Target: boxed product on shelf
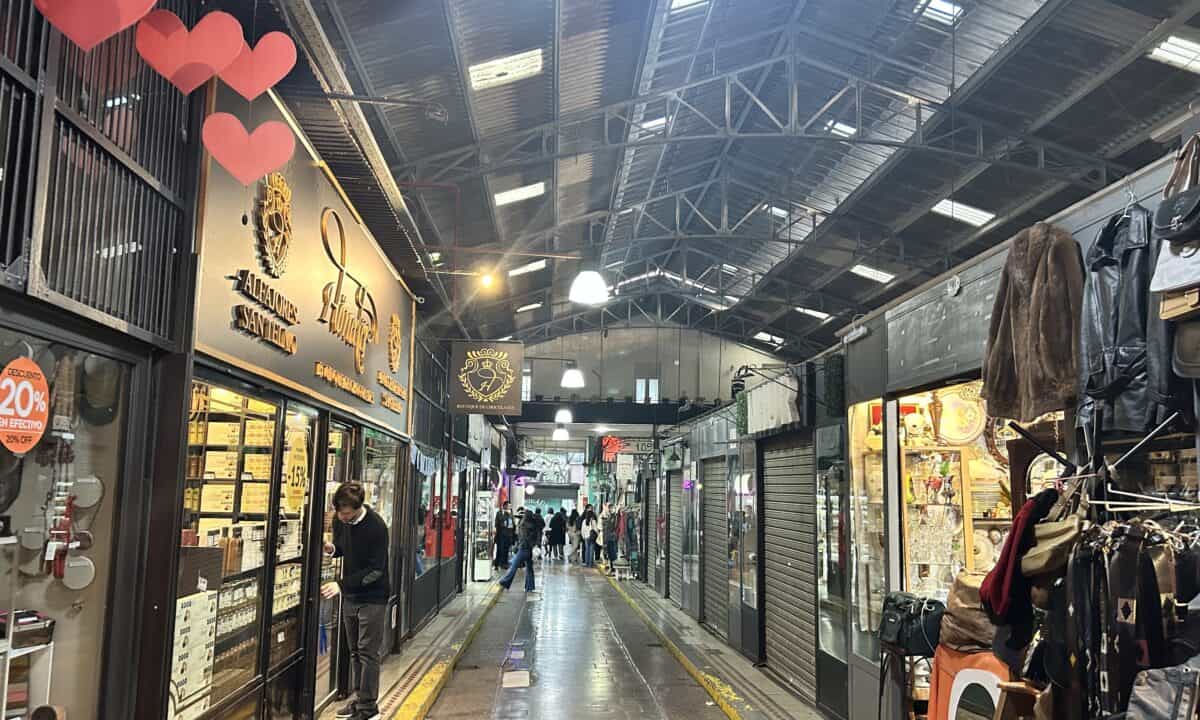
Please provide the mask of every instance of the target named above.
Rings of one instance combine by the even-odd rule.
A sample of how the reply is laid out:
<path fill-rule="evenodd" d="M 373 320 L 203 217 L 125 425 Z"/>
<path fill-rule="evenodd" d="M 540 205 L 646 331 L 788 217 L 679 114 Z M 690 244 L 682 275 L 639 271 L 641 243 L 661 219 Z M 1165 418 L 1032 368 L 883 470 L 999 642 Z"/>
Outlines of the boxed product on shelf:
<path fill-rule="evenodd" d="M 14 620 L 11 635 L 9 631 L 10 612 L 6 611 L 0 611 L 0 637 L 9 637 L 10 647 L 14 649 L 39 646 L 52 642 L 55 624 L 55 620 L 38 611 L 17 609 L 12 612 L 11 616 Z"/>

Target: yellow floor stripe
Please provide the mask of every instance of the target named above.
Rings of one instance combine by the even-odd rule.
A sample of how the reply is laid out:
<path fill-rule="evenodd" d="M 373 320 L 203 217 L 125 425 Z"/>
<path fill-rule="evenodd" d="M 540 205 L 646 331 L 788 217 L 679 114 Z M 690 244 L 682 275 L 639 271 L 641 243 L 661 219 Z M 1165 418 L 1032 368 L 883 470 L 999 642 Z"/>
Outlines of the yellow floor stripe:
<path fill-rule="evenodd" d="M 428 714 L 436 702 L 458 662 L 482 627 L 486 618 L 498 600 L 500 593 L 499 585 L 494 585 L 489 591 L 489 597 L 485 600 L 486 606 L 462 643 L 452 646 L 453 653 L 450 658 L 436 663 L 426 673 L 393 716 L 391 720 L 421 720 Z"/>
<path fill-rule="evenodd" d="M 693 664 L 625 591 L 613 577 L 601 572 L 616 591 L 635 612 L 639 615 L 668 651 L 706 691 L 731 720 L 741 720 L 741 716 L 734 704 L 742 700 L 728 684 L 713 675 L 703 672 Z"/>

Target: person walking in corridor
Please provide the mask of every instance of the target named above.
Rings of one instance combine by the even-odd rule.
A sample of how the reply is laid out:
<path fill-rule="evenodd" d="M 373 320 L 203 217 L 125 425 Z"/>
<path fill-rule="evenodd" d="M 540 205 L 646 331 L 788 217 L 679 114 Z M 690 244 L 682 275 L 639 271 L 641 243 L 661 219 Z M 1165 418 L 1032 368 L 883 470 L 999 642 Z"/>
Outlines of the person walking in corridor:
<path fill-rule="evenodd" d="M 561 560 L 564 558 L 564 548 L 566 540 L 566 517 L 565 510 L 560 508 L 558 512 L 553 514 L 549 522 L 550 534 L 550 550 L 552 559 Z"/>
<path fill-rule="evenodd" d="M 611 503 L 605 503 L 601 516 L 601 529 L 605 554 L 607 561 L 607 571 L 609 575 L 615 575 L 615 561 L 617 557 L 618 531 L 619 518 L 617 513 L 612 507 Z"/>
<path fill-rule="evenodd" d="M 577 509 L 573 508 L 570 515 L 567 520 L 567 526 L 569 542 L 567 556 L 569 561 L 573 562 L 576 558 L 576 554 L 581 551 L 580 534 L 580 515 Z"/>
<path fill-rule="evenodd" d="M 533 512 L 526 511 L 522 514 L 519 528 L 518 549 L 506 574 L 499 581 L 500 586 L 505 590 L 509 589 L 517 572 L 521 567 L 525 567 L 525 589 L 527 593 L 535 592 L 535 583 L 533 553 L 540 540 L 541 532 L 541 524 Z"/>
<path fill-rule="evenodd" d="M 390 594 L 388 571 L 388 527 L 376 512 L 365 504 L 366 491 L 360 482 L 347 482 L 338 487 L 331 502 L 336 515 L 332 525 L 332 542 L 325 543 L 324 550 L 330 556 L 343 558 L 343 575 L 341 580 L 324 584 L 320 594 L 328 600 L 343 595 L 342 613 L 343 623 L 351 654 L 352 668 L 351 684 L 358 697 L 336 712 L 337 719 L 376 720 L 381 716 L 377 705 L 381 659 L 386 631 L 387 605 Z"/>
<path fill-rule="evenodd" d="M 589 504 L 586 509 L 581 520 L 581 537 L 583 544 L 583 563 L 585 567 L 595 567 L 596 542 L 599 535 L 599 525 L 594 512 Z"/>
<path fill-rule="evenodd" d="M 511 549 L 515 536 L 516 525 L 511 510 L 511 503 L 506 500 L 496 514 L 494 522 L 496 551 L 493 566 L 498 569 L 504 569 L 508 566 Z"/>

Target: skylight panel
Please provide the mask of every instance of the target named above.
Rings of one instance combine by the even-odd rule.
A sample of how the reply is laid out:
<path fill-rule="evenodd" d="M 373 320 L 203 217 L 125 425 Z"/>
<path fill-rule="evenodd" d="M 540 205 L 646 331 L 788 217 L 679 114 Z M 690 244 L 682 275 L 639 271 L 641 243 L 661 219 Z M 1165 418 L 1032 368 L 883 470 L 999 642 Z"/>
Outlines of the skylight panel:
<path fill-rule="evenodd" d="M 670 11 L 673 13 L 693 7 L 706 4 L 709 0 L 672 0 L 670 7 Z"/>
<path fill-rule="evenodd" d="M 962 7 L 947 0 L 929 0 L 922 5 L 919 4 L 915 10 L 926 18 L 944 25 L 953 26 L 964 12 Z"/>
<path fill-rule="evenodd" d="M 995 219 L 995 214 L 972 206 L 946 199 L 938 203 L 931 208 L 932 212 L 978 227 L 985 225 Z"/>
<path fill-rule="evenodd" d="M 851 268 L 850 272 L 861 277 L 883 284 L 889 283 L 895 278 L 894 274 L 860 263 Z"/>
<path fill-rule="evenodd" d="M 1148 54 L 1150 58 L 1175 67 L 1195 73 L 1200 74 L 1200 43 L 1177 36 L 1171 36 Z"/>
<path fill-rule="evenodd" d="M 666 123 L 666 116 L 655 118 L 641 123 L 641 128 L 645 131 L 654 131 L 663 128 Z"/>
<path fill-rule="evenodd" d="M 495 193 L 495 205 L 499 207 L 530 199 L 541 196 L 545 193 L 545 182 L 536 183 L 501 192 Z"/>
<path fill-rule="evenodd" d="M 539 48 L 473 65 L 468 68 L 468 74 L 473 90 L 482 90 L 510 84 L 540 74 L 543 70 L 543 50 Z"/>
<path fill-rule="evenodd" d="M 824 126 L 825 131 L 844 138 L 850 138 L 857 134 L 857 128 L 852 125 L 832 119 L 830 119 Z"/>

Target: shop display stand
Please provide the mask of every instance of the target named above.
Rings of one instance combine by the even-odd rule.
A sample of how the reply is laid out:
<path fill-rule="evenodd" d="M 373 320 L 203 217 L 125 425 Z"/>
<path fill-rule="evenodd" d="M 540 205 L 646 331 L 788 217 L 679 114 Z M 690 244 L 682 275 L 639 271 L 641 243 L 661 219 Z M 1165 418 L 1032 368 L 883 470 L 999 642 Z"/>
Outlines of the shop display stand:
<path fill-rule="evenodd" d="M 0 719 L 26 717 L 36 706 L 49 705 L 53 662 L 54 642 L 34 646 L 18 648 L 11 648 L 11 623 L 9 623 L 9 634 L 0 639 L 0 675 L 3 691 L 0 695 Z M 11 710 L 8 705 L 11 670 L 14 660 L 29 657 L 26 699 L 24 707 L 15 706 Z M 15 574 L 17 541 L 16 537 L 1 537 L 0 542 L 0 552 L 5 556 L 11 572 Z M 15 610 L 16 588 L 15 583 L 9 583 L 10 594 L 6 601 L 6 609 L 10 614 Z"/>

